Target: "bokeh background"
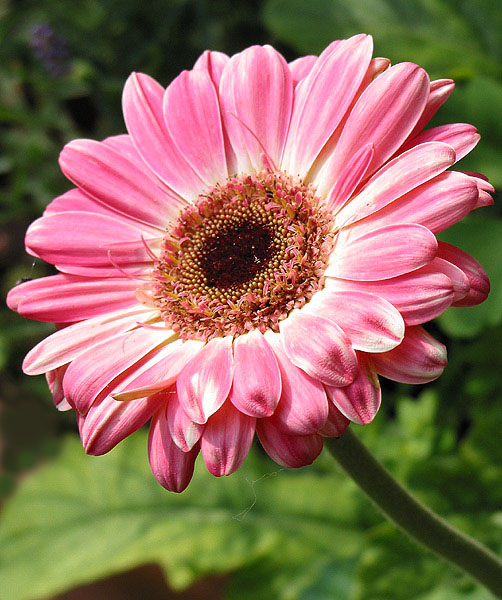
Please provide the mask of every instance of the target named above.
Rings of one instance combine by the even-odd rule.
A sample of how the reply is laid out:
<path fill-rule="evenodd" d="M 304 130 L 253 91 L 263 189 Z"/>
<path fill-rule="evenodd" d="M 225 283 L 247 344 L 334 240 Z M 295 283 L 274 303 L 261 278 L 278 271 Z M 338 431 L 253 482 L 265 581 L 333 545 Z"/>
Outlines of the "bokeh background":
<path fill-rule="evenodd" d="M 54 410 L 43 377 L 30 378 L 21 373 L 22 358 L 33 345 L 52 331 L 51 325 L 25 321 L 0 306 L 0 503 L 0 596 L 3 600 L 148 598 L 302 600 L 489 600 L 489 594 L 429 553 L 415 546 L 385 521 L 325 454 L 313 466 L 293 472 L 278 468 L 256 447 L 238 473 L 219 481 L 199 467 L 188 491 L 179 496 L 163 491 L 148 471 L 145 432 L 140 431 L 105 457 L 86 457 L 79 445 L 73 415 Z M 496 187 L 502 189 L 502 4 L 497 0 L 152 0 L 0 0 L 0 263 L 2 296 L 19 280 L 51 274 L 50 267 L 24 254 L 24 232 L 52 198 L 70 188 L 57 167 L 58 152 L 67 141 L 81 136 L 99 139 L 125 131 L 119 102 L 123 83 L 132 70 L 147 72 L 165 85 L 182 70 L 190 67 L 206 47 L 232 54 L 254 43 L 271 43 L 290 60 L 307 53 L 319 53 L 331 40 L 361 32 L 374 34 L 376 55 L 416 62 L 428 70 L 432 78 L 454 77 L 458 86 L 432 124 L 469 121 L 479 128 L 483 140 L 458 169 L 484 172 Z M 385 382 L 382 408 L 373 425 L 353 428 L 399 480 L 446 518 L 502 555 L 502 215 L 500 202 L 471 216 L 440 237 L 472 253 L 485 266 L 492 280 L 492 294 L 484 305 L 470 309 L 452 309 L 428 328 L 449 347 L 449 367 L 437 383 L 413 387 Z"/>

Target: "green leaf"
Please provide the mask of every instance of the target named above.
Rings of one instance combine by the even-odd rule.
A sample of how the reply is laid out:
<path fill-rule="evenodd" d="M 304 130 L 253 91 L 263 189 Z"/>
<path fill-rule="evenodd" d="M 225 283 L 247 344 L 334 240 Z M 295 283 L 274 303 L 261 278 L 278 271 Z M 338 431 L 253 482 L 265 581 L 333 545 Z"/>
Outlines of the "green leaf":
<path fill-rule="evenodd" d="M 162 565 L 172 586 L 182 588 L 205 574 L 235 571 L 276 555 L 303 578 L 302 565 L 318 563 L 334 552 L 341 559 L 353 559 L 360 548 L 361 536 L 346 523 L 356 519 L 355 506 L 347 489 L 347 479 L 340 474 L 322 476 L 310 470 L 290 473 L 251 454 L 242 470 L 229 478 L 217 479 L 209 475 L 200 460 L 193 480 L 187 491 L 180 495 L 169 493 L 159 486 L 149 471 L 146 455 L 146 434 L 140 431 L 105 456 L 96 458 L 85 456 L 76 437 L 66 439 L 60 456 L 26 479 L 5 507 L 0 524 L 0 597 L 4 600 L 29 600 L 50 596 L 79 584 L 90 581 L 142 564 L 157 562 Z M 311 578 L 291 585 L 288 594 L 278 594 L 276 598 L 296 598 Z M 282 587 L 279 578 L 275 588 Z"/>
<path fill-rule="evenodd" d="M 411 0 L 404 2 L 397 0 L 311 0 L 307 2 L 300 0 L 269 0 L 265 5 L 263 16 L 266 24 L 275 35 L 301 52 L 317 53 L 335 39 L 342 38 L 361 32 L 371 33 L 374 37 L 376 54 L 389 57 L 393 62 L 408 60 L 418 63 L 429 71 L 433 77 L 458 77 L 469 78 L 478 73 L 498 77 L 501 73 L 497 52 L 497 32 L 495 23 L 486 23 L 484 27 L 495 34 L 483 45 L 468 6 L 451 5 L 445 0 Z"/>
<path fill-rule="evenodd" d="M 491 281 L 491 291 L 486 301 L 479 306 L 466 308 L 451 308 L 439 318 L 440 325 L 447 334 L 454 337 L 473 337 L 479 333 L 486 327 L 499 325 L 502 321 L 502 312 L 499 308 L 502 304 L 502 262 L 500 258 L 502 254 L 502 220 L 476 216 L 464 220 L 441 234 L 440 239 L 459 247 L 473 256 L 480 262 L 487 272 Z"/>

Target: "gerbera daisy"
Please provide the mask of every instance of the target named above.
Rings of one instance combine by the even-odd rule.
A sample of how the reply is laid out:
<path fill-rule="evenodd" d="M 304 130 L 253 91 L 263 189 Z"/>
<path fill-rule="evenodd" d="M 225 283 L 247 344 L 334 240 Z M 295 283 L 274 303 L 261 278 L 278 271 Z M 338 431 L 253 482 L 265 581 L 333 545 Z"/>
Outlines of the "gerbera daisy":
<path fill-rule="evenodd" d="M 233 56 L 206 51 L 191 70 L 182 72 L 166 89 L 147 75 L 132 73 L 123 92 L 123 110 L 128 133 L 101 141 L 75 140 L 64 147 L 59 161 L 63 172 L 77 187 L 52 201 L 26 234 L 27 252 L 56 266 L 60 274 L 20 284 L 9 293 L 8 306 L 29 318 L 56 323 L 59 329 L 28 353 L 23 366 L 26 374 L 46 374 L 57 408 L 76 410 L 84 449 L 91 454 L 103 454 L 150 419 L 149 453 L 152 472 L 165 488 L 179 492 L 188 486 L 199 451 L 214 476 L 230 475 L 242 464 L 256 432 L 267 453 L 281 466 L 298 467 L 311 463 L 323 448 L 323 436 L 341 436 L 350 422 L 367 424 L 374 418 L 381 401 L 378 374 L 405 383 L 423 383 L 439 377 L 446 364 L 446 349 L 421 326 L 452 306 L 469 306 L 483 302 L 490 288 L 486 274 L 475 260 L 457 248 L 437 241 L 435 235 L 478 207 L 490 204 L 492 188 L 481 175 L 447 170 L 473 148 L 480 139 L 474 127 L 463 123 L 422 130 L 453 90 L 452 80 L 430 81 L 425 71 L 411 62 L 390 66 L 388 59 L 372 58 L 372 38 L 363 34 L 330 44 L 319 57 L 305 56 L 289 64 L 272 46 L 253 46 Z"/>

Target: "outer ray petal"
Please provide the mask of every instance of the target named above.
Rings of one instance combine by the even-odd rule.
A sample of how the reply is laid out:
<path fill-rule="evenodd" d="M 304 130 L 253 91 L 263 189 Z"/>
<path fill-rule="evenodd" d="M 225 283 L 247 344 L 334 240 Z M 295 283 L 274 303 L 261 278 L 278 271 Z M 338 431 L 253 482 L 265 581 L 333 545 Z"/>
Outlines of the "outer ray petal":
<path fill-rule="evenodd" d="M 273 424 L 270 419 L 262 419 L 257 421 L 257 433 L 261 443 L 265 450 L 274 461 L 280 465 L 287 468 L 298 468 L 311 464 L 321 452 L 323 445 L 323 438 L 317 434 L 302 436 L 294 436 L 284 433 Z"/>
<path fill-rule="evenodd" d="M 366 353 L 357 352 L 359 368 L 357 378 L 350 385 L 343 387 L 335 387 L 325 386 L 328 397 L 335 405 L 342 414 L 353 422 L 364 425 L 370 423 L 374 418 L 381 404 L 381 389 L 379 383 L 377 374 L 371 360 Z"/>
<path fill-rule="evenodd" d="M 42 321 L 57 323 L 67 323 L 95 317 L 119 310 L 125 312 L 151 310 L 141 306 L 135 296 L 135 292 L 138 287 L 138 281 L 121 278 L 110 278 L 106 280 L 80 277 L 66 274 L 59 274 L 38 279 L 19 284 L 10 291 L 7 298 L 7 303 L 9 307 L 25 317 Z"/>
<path fill-rule="evenodd" d="M 400 346 L 386 353 L 372 355 L 372 361 L 378 373 L 392 380 L 404 383 L 419 384 L 426 383 L 435 379 L 441 375 L 447 363 L 446 350 L 445 346 L 436 340 L 420 326 L 407 327 L 404 339 Z"/>
<path fill-rule="evenodd" d="M 450 96 L 455 86 L 453 80 L 449 79 L 439 79 L 430 82 L 430 88 L 428 98 L 422 114 L 410 135 L 410 139 L 418 132 L 423 129 L 438 110 Z"/>
<path fill-rule="evenodd" d="M 339 437 L 345 433 L 350 422 L 338 409 L 332 401 L 328 402 L 329 410 L 327 421 L 324 426 L 318 433 L 326 437 Z"/>
<path fill-rule="evenodd" d="M 369 281 L 388 279 L 413 271 L 426 265 L 434 259 L 437 249 L 437 241 L 434 235 L 426 228 L 420 225 L 410 224 L 399 224 L 361 233 L 348 229 L 340 231 L 338 239 L 325 273 L 326 276 L 356 280 Z"/>
<path fill-rule="evenodd" d="M 217 91 L 223 70 L 229 59 L 228 55 L 222 52 L 206 50 L 197 60 L 194 66 L 194 70 L 203 70 L 209 75 Z"/>
<path fill-rule="evenodd" d="M 375 294 L 391 303 L 400 313 L 407 325 L 415 325 L 429 321 L 441 314 L 452 304 L 454 296 L 453 285 L 449 277 L 441 271 L 434 260 L 431 264 L 413 272 L 390 279 L 379 281 L 354 281 L 338 279 L 328 279 L 327 287 L 331 286 L 336 290 L 359 291 Z"/>
<path fill-rule="evenodd" d="M 279 166 L 283 148 L 289 124 L 293 97 L 293 88 L 292 77 L 288 66 L 283 57 L 270 46 L 253 46 L 232 57 L 223 71 L 219 90 L 223 121 L 233 148 L 237 156 L 239 171 L 251 173 L 255 170 L 260 170 L 264 167 L 263 152 L 272 160 L 275 165 Z"/>
<path fill-rule="evenodd" d="M 135 371 L 142 363 L 143 359 L 151 357 L 151 353 L 169 340 L 169 330 L 153 330 L 141 328 L 120 334 L 113 338 L 92 346 L 88 350 L 72 361 L 65 374 L 63 385 L 66 398 L 79 413 L 85 414 L 99 395 L 107 395 L 111 393 L 115 383 L 126 375 L 133 366 Z"/>
<path fill-rule="evenodd" d="M 169 85 L 165 93 L 163 103 L 165 123 L 175 145 L 178 151 L 197 173 L 201 180 L 210 185 L 223 182 L 228 176 L 225 153 L 224 141 L 218 99 L 214 85 L 208 73 L 198 68 L 191 71 L 184 71 Z"/>
<path fill-rule="evenodd" d="M 117 311 L 113 313 L 108 313 L 75 324 L 58 331 L 43 340 L 28 353 L 23 362 L 23 369 L 27 375 L 35 375 L 43 373 L 69 363 L 87 350 L 90 344 L 97 344 L 125 331 L 135 328 L 138 323 L 149 319 L 153 313 L 137 309 L 126 311 Z"/>
<path fill-rule="evenodd" d="M 474 209 L 479 195 L 475 182 L 466 175 L 456 172 L 445 172 L 398 198 L 360 222 L 354 227 L 360 231 L 374 229 L 400 223 L 415 223 L 426 227 L 435 234 L 456 223 Z"/>
<path fill-rule="evenodd" d="M 80 433 L 85 452 L 92 455 L 100 455 L 105 454 L 121 441 L 144 425 L 165 403 L 165 399 L 161 393 L 146 399 L 131 403 L 121 403 L 108 396 L 97 402 L 92 406 L 86 416 L 78 416 Z"/>
<path fill-rule="evenodd" d="M 455 150 L 456 156 L 456 161 L 460 160 L 472 150 L 476 146 L 480 139 L 480 135 L 477 133 L 477 129 L 473 125 L 462 123 L 456 123 L 439 126 L 422 132 L 406 143 L 400 151 L 404 152 L 411 148 L 424 143 L 431 142 L 442 142 L 448 144 Z"/>
<path fill-rule="evenodd" d="M 276 355 L 281 373 L 282 389 L 280 400 L 272 418 L 275 425 L 285 433 L 292 435 L 307 435 L 315 433 L 324 427 L 328 414 L 328 404 L 326 394 L 322 384 L 294 365 L 285 354 L 280 341 L 280 336 L 270 331 L 265 335 Z"/>
<path fill-rule="evenodd" d="M 290 173 L 297 173 L 303 177 L 307 174 L 315 159 L 338 125 L 349 107 L 366 73 L 371 57 L 373 46 L 371 36 L 359 35 L 328 46 L 316 61 L 307 77 L 295 89 L 295 99 L 282 167 Z"/>
<path fill-rule="evenodd" d="M 177 393 L 176 388 L 172 387 L 165 393 L 168 397 L 167 410 L 166 415 L 170 434 L 175 444 L 184 452 L 189 452 L 199 440 L 204 430 L 205 426 L 193 422 L 186 414 L 179 400 Z"/>
<path fill-rule="evenodd" d="M 205 184 L 186 161 L 179 153 L 166 127 L 162 108 L 163 104 L 164 88 L 149 76 L 139 73 L 133 73 L 127 81 L 124 88 L 122 102 L 125 121 L 129 132 L 139 153 L 147 164 L 169 188 L 186 200 L 192 201 L 204 190 Z"/>
<path fill-rule="evenodd" d="M 233 384 L 230 399 L 237 409 L 247 415 L 259 418 L 268 417 L 274 412 L 281 394 L 281 376 L 275 355 L 263 336 L 257 329 L 247 334 L 239 336 L 233 341 Z"/>
<path fill-rule="evenodd" d="M 123 387 L 119 393 L 113 395 L 116 400 L 123 401 L 129 401 L 146 397 L 171 387 L 181 371 L 188 362 L 195 358 L 204 345 L 203 341 L 191 340 L 183 341 L 179 339 L 172 342 L 158 353 L 158 360 L 148 368 L 140 373 L 137 377 L 133 378 L 127 386 Z"/>
<path fill-rule="evenodd" d="M 438 247 L 438 257 L 442 258 L 456 266 L 463 271 L 469 280 L 470 285 L 470 289 L 467 295 L 462 299 L 457 302 L 454 302 L 453 306 L 473 306 L 479 304 L 485 300 L 490 290 L 490 282 L 488 277 L 482 266 L 473 257 L 452 245 L 443 242 L 439 242 Z"/>
<path fill-rule="evenodd" d="M 355 353 L 351 346 L 350 340 L 340 327 L 331 321 L 320 316 L 309 314 L 304 311 L 295 311 L 288 318 L 280 323 L 281 340 L 286 354 L 293 364 L 302 369 L 310 376 L 328 385 L 341 386 L 347 385 L 354 380 L 357 370 L 357 361 Z"/>
<path fill-rule="evenodd" d="M 210 417 L 206 425 L 201 441 L 201 450 L 206 466 L 210 473 L 218 477 L 229 475 L 237 470 L 241 465 L 248 453 L 254 436 L 256 419 L 240 412 L 231 402 L 227 401 L 217 412 Z"/>
<path fill-rule="evenodd" d="M 80 267 L 88 269 L 88 274 L 111 274 L 116 276 L 120 273 L 113 264 L 134 265 L 143 264 L 145 269 L 153 261 L 145 247 L 151 240 L 145 240 L 141 231 L 132 227 L 122 220 L 99 214 L 70 211 L 43 217 L 35 221 L 28 229 L 25 242 L 28 252 L 69 272 L 76 270 Z"/>
<path fill-rule="evenodd" d="M 292 75 L 293 81 L 294 86 L 296 87 L 300 81 L 306 77 L 310 72 L 315 62 L 317 61 L 318 57 L 314 55 L 306 55 L 299 58 L 289 63 L 289 67 Z"/>
<path fill-rule="evenodd" d="M 316 293 L 306 308 L 311 314 L 322 316 L 336 323 L 348 336 L 354 349 L 369 352 L 385 352 L 399 345 L 403 338 L 405 326 L 403 319 L 398 310 L 389 302 L 380 296 L 358 290 L 348 291 L 340 291 L 328 288 Z"/>
<path fill-rule="evenodd" d="M 411 132 L 423 111 L 426 103 L 429 89 L 429 79 L 424 70 L 411 63 L 400 63 L 390 68 L 376 78 L 364 91 L 349 115 L 334 151 L 326 161 L 315 181 L 319 195 L 327 194 L 337 180 L 348 160 L 363 146 L 369 143 L 374 145 L 375 152 L 367 174 L 372 173 L 386 161 L 402 144 Z"/>
<path fill-rule="evenodd" d="M 388 163 L 374 175 L 360 192 L 338 212 L 335 218 L 335 225 L 339 227 L 358 221 L 380 210 L 400 197 L 435 177 L 454 164 L 456 158 L 455 151 L 449 145 L 438 142 L 431 142 L 418 145 L 397 157 Z"/>
<path fill-rule="evenodd" d="M 184 452 L 177 447 L 170 435 L 167 424 L 164 405 L 159 412 L 153 417 L 150 429 L 148 445 L 149 460 L 152 472 L 159 483 L 169 491 L 180 493 L 188 486 L 193 475 L 194 464 L 199 451 L 198 445 L 189 452 Z"/>
<path fill-rule="evenodd" d="M 183 207 L 183 203 L 167 190 L 158 185 L 134 162 L 128 159 L 126 155 L 107 144 L 89 140 L 82 139 L 72 141 L 64 147 L 59 160 L 63 173 L 76 185 L 98 201 L 115 211 L 139 222 L 163 228 L 169 220 L 175 218 Z"/>
<path fill-rule="evenodd" d="M 232 337 L 211 339 L 198 354 L 183 369 L 177 379 L 177 393 L 183 408 L 192 421 L 201 424 L 205 423 L 209 417 L 217 411 L 226 399 L 231 388 L 233 371 L 232 356 Z"/>

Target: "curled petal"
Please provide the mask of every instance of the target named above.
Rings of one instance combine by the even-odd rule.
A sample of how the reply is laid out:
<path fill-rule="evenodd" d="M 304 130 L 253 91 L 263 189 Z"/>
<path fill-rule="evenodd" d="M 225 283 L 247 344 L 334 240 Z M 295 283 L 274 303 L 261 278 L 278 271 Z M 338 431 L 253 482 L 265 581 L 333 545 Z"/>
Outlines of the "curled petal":
<path fill-rule="evenodd" d="M 467 277 L 470 285 L 470 289 L 466 296 L 454 303 L 453 306 L 473 306 L 482 303 L 487 297 L 490 290 L 490 281 L 484 269 L 473 257 L 452 245 L 444 242 L 439 242 L 438 247 L 438 257 L 446 260 L 461 269 Z"/>
<path fill-rule="evenodd" d="M 350 424 L 350 420 L 345 417 L 338 409 L 333 402 L 329 401 L 328 404 L 329 408 L 328 417 L 324 426 L 318 433 L 326 437 L 339 437 L 344 434 Z"/>
<path fill-rule="evenodd" d="M 243 413 L 250 416 L 260 418 L 270 416 L 276 408 L 281 392 L 281 376 L 275 355 L 263 336 L 257 329 L 247 334 L 237 337 L 233 344 L 233 362 L 234 368 L 232 392 L 230 398 L 233 404 Z"/>
<path fill-rule="evenodd" d="M 116 336 L 99 344 L 91 346 L 88 350 L 72 361 L 64 377 L 64 392 L 67 399 L 78 412 L 85 414 L 99 395 L 111 393 L 115 386 L 111 383 L 130 374 L 139 368 L 143 360 L 149 358 L 151 353 L 161 346 L 169 342 L 170 330 L 148 330 L 140 328 Z"/>
<path fill-rule="evenodd" d="M 201 450 L 206 466 L 211 473 L 217 477 L 229 475 L 237 470 L 241 465 L 248 453 L 254 436 L 256 419 L 244 414 L 234 407 L 232 403 L 227 400 L 217 412 L 210 417 L 206 425 L 201 441 Z"/>
<path fill-rule="evenodd" d="M 357 360 L 349 338 L 338 325 L 328 319 L 301 311 L 295 311 L 288 318 L 280 323 L 281 340 L 286 354 L 293 364 L 305 371 L 308 375 L 328 385 L 341 386 L 347 385 L 354 380 L 357 370 Z"/>
<path fill-rule="evenodd" d="M 300 81 L 308 75 L 312 68 L 318 57 L 314 55 L 306 55 L 299 58 L 289 63 L 289 67 L 291 71 L 294 86 L 296 87 Z"/>
<path fill-rule="evenodd" d="M 270 419 L 262 419 L 257 421 L 257 433 L 261 443 L 265 450 L 276 463 L 287 468 L 298 468 L 311 464 L 321 452 L 323 445 L 323 439 L 320 435 L 316 434 L 302 436 L 286 434 L 274 425 Z"/>
<path fill-rule="evenodd" d="M 455 86 L 453 80 L 449 79 L 439 79 L 430 82 L 430 89 L 426 104 L 422 113 L 410 136 L 410 139 L 424 128 L 440 107 L 444 104 L 451 94 Z"/>
<path fill-rule="evenodd" d="M 386 353 L 372 355 L 372 361 L 378 373 L 392 380 L 404 383 L 417 384 L 426 383 L 435 379 L 441 375 L 447 363 L 446 347 L 436 340 L 420 326 L 407 327 L 403 342 L 396 348 Z"/>
<path fill-rule="evenodd" d="M 460 160 L 465 156 L 476 146 L 480 139 L 480 135 L 477 133 L 477 129 L 473 125 L 462 123 L 457 123 L 438 126 L 424 131 L 405 144 L 401 150 L 405 151 L 409 148 L 428 142 L 442 142 L 448 144 L 454 149 L 456 156 L 456 162 Z"/>
<path fill-rule="evenodd" d="M 183 368 L 177 379 L 177 393 L 183 408 L 192 421 L 203 425 L 210 416 L 219 409 L 227 397 L 231 388 L 233 371 L 232 358 L 232 337 L 211 339 L 190 362 Z"/>
<path fill-rule="evenodd" d="M 152 472 L 159 483 L 168 490 L 179 493 L 186 489 L 193 475 L 194 466 L 199 450 L 198 445 L 187 453 L 179 449 L 172 439 L 168 429 L 164 405 L 161 409 L 154 417 L 151 422 L 148 444 L 149 459 Z"/>
<path fill-rule="evenodd" d="M 265 335 L 276 355 L 281 374 L 282 388 L 280 400 L 272 418 L 273 422 L 284 432 L 293 435 L 308 435 L 316 432 L 324 426 L 328 415 L 328 403 L 323 385 L 300 368 L 296 367 L 285 354 L 280 341 L 280 336 L 270 331 Z"/>
<path fill-rule="evenodd" d="M 175 387 L 174 387 L 165 392 L 168 398 L 166 415 L 170 434 L 176 445 L 184 452 L 189 452 L 199 440 L 206 426 L 195 423 L 188 417 L 179 401 L 178 395 Z"/>
<path fill-rule="evenodd" d="M 144 425 L 161 406 L 165 405 L 166 399 L 161 393 L 145 399 L 129 403 L 117 402 L 110 395 L 93 404 L 85 416 L 79 415 L 79 426 L 82 443 L 87 454 L 96 455 L 105 454 L 121 441 Z"/>
<path fill-rule="evenodd" d="M 217 91 L 223 70 L 229 59 L 228 55 L 222 52 L 205 50 L 194 65 L 194 70 L 203 70 L 209 75 Z"/>
<path fill-rule="evenodd" d="M 347 386 L 343 387 L 337 387 L 325 386 L 328 397 L 335 405 L 342 414 L 353 422 L 364 425 L 370 423 L 374 418 L 381 404 L 381 389 L 379 383 L 377 374 L 370 358 L 364 353 L 357 352 L 359 368 L 357 376 L 353 382 Z"/>
<path fill-rule="evenodd" d="M 399 311 L 406 325 L 415 325 L 432 320 L 441 314 L 452 304 L 454 296 L 453 284 L 451 280 L 436 263 L 436 258 L 431 264 L 409 273 L 390 279 L 379 281 L 354 281 L 338 279 L 328 279 L 326 286 L 337 290 L 358 291 L 371 293 L 387 300 Z"/>

